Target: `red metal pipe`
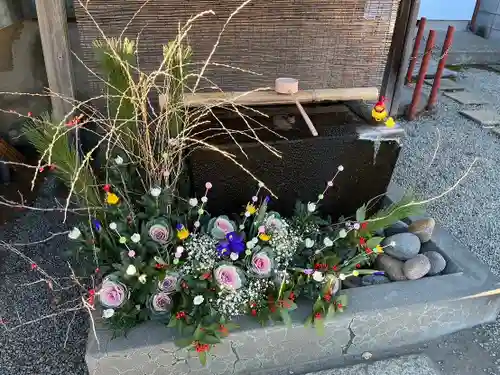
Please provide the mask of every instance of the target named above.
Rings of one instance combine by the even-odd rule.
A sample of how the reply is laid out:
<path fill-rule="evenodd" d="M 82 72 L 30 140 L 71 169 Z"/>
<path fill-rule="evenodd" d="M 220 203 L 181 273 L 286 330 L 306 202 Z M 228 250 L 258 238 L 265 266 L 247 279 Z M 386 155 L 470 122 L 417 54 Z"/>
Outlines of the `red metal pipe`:
<path fill-rule="evenodd" d="M 453 40 L 453 36 L 455 31 L 455 26 L 449 26 L 443 46 L 440 58 L 433 84 L 432 88 L 431 93 L 428 100 L 427 109 L 433 109 L 437 102 L 438 92 L 441 82 L 442 75 L 445 68 L 446 63 L 448 56 L 449 51 L 451 48 Z"/>
<path fill-rule="evenodd" d="M 416 116 L 416 113 L 419 102 L 425 78 L 428 68 L 430 60 L 432 56 L 432 50 L 434 46 L 436 33 L 434 30 L 430 30 L 428 38 L 426 45 L 425 50 L 420 69 L 417 82 L 413 94 L 412 101 L 409 107 L 408 112 L 408 116 L 409 120 L 414 120 Z"/>
<path fill-rule="evenodd" d="M 408 84 L 412 82 L 413 73 L 416 65 L 418 54 L 420 47 L 421 40 L 422 40 L 425 29 L 426 23 L 426 18 L 422 17 L 418 23 L 418 30 L 411 57 L 406 79 L 406 84 Z"/>
<path fill-rule="evenodd" d="M 473 14 L 471 19 L 470 26 L 471 31 L 475 33 L 477 30 L 476 26 L 478 13 L 480 8 L 481 2 L 481 0 L 476 0 L 476 2 Z"/>

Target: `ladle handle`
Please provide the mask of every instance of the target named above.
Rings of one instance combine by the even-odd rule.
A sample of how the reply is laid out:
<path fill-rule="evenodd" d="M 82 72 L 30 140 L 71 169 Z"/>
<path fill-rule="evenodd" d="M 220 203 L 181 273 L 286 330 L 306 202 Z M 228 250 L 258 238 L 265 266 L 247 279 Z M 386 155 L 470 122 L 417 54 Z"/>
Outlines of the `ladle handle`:
<path fill-rule="evenodd" d="M 303 118 L 308 126 L 310 131 L 313 136 L 318 136 L 318 133 L 314 125 L 306 112 L 296 97 L 295 99 L 295 103 L 301 114 Z"/>

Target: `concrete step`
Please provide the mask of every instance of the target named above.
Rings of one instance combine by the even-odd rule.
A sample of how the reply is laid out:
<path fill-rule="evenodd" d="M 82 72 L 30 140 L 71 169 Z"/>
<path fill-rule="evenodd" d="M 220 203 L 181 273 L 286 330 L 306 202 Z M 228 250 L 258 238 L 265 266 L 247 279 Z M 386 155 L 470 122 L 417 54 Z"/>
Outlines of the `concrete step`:
<path fill-rule="evenodd" d="M 436 369 L 437 367 L 430 358 L 425 355 L 410 355 L 384 360 L 339 368 L 335 368 L 307 374 L 305 375 L 441 375 L 442 373 Z"/>

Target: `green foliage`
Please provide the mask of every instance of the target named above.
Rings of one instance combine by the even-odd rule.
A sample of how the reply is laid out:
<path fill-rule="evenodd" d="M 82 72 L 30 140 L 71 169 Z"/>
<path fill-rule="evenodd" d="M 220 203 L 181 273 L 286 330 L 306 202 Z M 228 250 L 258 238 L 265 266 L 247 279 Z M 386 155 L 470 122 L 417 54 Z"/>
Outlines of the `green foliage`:
<path fill-rule="evenodd" d="M 418 215 L 422 213 L 423 209 L 422 205 L 417 204 L 411 196 L 405 196 L 400 201 L 392 204 L 387 207 L 382 209 L 370 218 L 368 222 L 368 230 L 372 233 L 384 229 L 405 218 Z"/>
<path fill-rule="evenodd" d="M 73 192 L 81 206 L 100 207 L 102 204 L 95 186 L 96 184 L 90 164 L 90 159 L 81 162 L 68 128 L 52 122 L 49 115 L 45 114 L 39 119 L 33 119 L 29 121 L 24 125 L 23 130 L 27 138 L 41 156 L 45 163 L 55 166 L 54 173 L 68 187 L 74 186 Z"/>

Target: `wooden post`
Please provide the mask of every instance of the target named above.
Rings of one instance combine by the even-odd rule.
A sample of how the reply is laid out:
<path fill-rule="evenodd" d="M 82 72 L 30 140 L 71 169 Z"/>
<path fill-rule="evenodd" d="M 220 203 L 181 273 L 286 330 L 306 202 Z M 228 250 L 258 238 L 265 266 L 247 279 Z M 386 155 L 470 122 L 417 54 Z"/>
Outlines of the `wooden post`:
<path fill-rule="evenodd" d="M 410 84 L 413 78 L 413 74 L 417 61 L 421 42 L 423 38 L 424 33 L 426 24 L 426 18 L 422 17 L 419 22 L 418 26 L 418 30 L 413 49 L 411 56 L 411 60 L 409 65 L 406 80 L 406 84 Z"/>
<path fill-rule="evenodd" d="M 51 96 L 52 106 L 52 117 L 54 121 L 60 121 L 71 111 L 73 106 L 71 102 L 74 98 L 75 90 L 68 33 L 66 8 L 66 4 L 65 0 L 36 0 L 37 14 L 43 51 L 46 70 L 50 91 L 63 97 Z"/>
<path fill-rule="evenodd" d="M 413 45 L 414 30 L 416 26 L 420 4 L 420 0 L 401 0 L 393 35 L 392 42 L 380 95 L 388 98 L 388 109 L 391 116 L 395 115 L 399 107 L 402 92 L 411 52 Z"/>

